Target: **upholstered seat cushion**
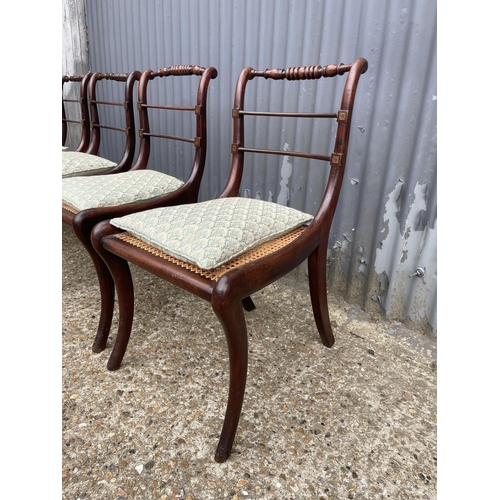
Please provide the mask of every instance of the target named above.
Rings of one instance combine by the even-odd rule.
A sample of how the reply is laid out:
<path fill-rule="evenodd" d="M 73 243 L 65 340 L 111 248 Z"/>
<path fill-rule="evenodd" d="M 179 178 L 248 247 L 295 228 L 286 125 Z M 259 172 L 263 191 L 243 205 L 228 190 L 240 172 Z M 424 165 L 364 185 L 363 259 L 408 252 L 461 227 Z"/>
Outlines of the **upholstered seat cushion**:
<path fill-rule="evenodd" d="M 80 152 L 64 151 L 62 155 L 62 177 L 84 176 L 101 174 L 106 172 L 117 166 L 117 163 L 98 156 Z"/>
<path fill-rule="evenodd" d="M 109 175 L 67 178 L 62 180 L 62 202 L 78 210 L 102 207 L 117 206 L 138 201 L 150 199 L 175 191 L 183 185 L 182 181 L 161 172 L 150 170 L 137 170 Z"/>
<path fill-rule="evenodd" d="M 214 269 L 246 251 L 289 231 L 312 220 L 313 216 L 288 207 L 265 201 L 246 198 L 235 197 L 218 199 L 192 204 L 154 209 L 110 220 L 111 224 L 127 231 L 143 241 L 178 259 L 198 266 L 203 269 Z"/>

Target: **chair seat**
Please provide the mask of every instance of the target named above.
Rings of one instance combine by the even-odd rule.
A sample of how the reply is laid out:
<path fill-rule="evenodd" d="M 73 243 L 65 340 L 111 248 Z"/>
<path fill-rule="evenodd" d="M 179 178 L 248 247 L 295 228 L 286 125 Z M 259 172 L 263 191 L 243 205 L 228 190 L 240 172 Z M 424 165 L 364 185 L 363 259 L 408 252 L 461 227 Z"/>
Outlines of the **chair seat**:
<path fill-rule="evenodd" d="M 128 232 L 118 233 L 116 238 L 158 257 L 200 276 L 212 282 L 217 282 L 226 273 L 232 269 L 236 268 L 270 254 L 284 247 L 293 241 L 304 232 L 307 226 L 300 226 L 277 237 L 240 254 L 224 264 L 212 269 L 202 269 L 195 265 L 176 258 L 155 247 L 152 246 Z"/>
<path fill-rule="evenodd" d="M 150 245 L 178 259 L 195 265 L 204 270 L 214 269 L 226 263 L 237 256 L 263 243 L 303 225 L 312 220 L 313 216 L 292 208 L 261 200 L 236 197 L 211 200 L 199 203 L 153 209 L 112 219 L 111 224 L 130 233 Z"/>
<path fill-rule="evenodd" d="M 79 152 L 63 151 L 62 160 L 62 177 L 64 178 L 78 176 L 85 176 L 101 174 L 105 173 L 117 166 L 117 163 L 95 155 Z"/>
<path fill-rule="evenodd" d="M 62 180 L 62 203 L 79 211 L 93 208 L 119 206 L 129 203 L 155 198 L 174 191 L 181 187 L 184 183 L 178 179 L 157 171 L 149 170 L 138 170 L 105 176 L 73 177 Z"/>

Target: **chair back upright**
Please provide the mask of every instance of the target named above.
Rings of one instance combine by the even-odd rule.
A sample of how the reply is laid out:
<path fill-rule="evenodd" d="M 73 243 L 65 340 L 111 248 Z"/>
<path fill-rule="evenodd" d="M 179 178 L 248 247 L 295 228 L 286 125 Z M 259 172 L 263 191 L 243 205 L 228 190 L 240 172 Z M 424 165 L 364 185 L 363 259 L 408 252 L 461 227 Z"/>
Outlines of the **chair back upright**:
<path fill-rule="evenodd" d="M 75 151 L 79 152 L 87 149 L 90 139 L 90 126 L 88 102 L 88 87 L 92 72 L 84 75 L 62 75 L 62 146 L 65 146 L 68 138 L 68 123 L 78 124 L 80 127 L 80 141 Z M 70 97 L 71 91 L 66 87 L 67 92 L 65 98 L 65 85 L 70 83 L 79 84 L 79 98 Z M 71 103 L 77 103 L 79 111 L 79 119 L 76 119 L 70 111 Z"/>
<path fill-rule="evenodd" d="M 139 116 L 139 149 L 137 158 L 131 170 L 146 169 L 151 153 L 151 138 L 156 138 L 191 143 L 195 147 L 193 164 L 189 178 L 186 182 L 193 182 L 198 186 L 193 190 L 198 192 L 205 164 L 207 144 L 206 103 L 210 80 L 217 78 L 217 70 L 212 67 L 206 68 L 190 65 L 168 67 L 155 71 L 149 69 L 143 72 L 139 81 L 137 105 Z M 197 92 L 196 103 L 187 106 L 158 104 L 150 101 L 150 83 L 156 79 L 172 77 L 185 77 L 188 76 L 200 76 Z M 171 111 L 179 111 L 195 113 L 195 137 L 185 137 L 152 132 L 149 114 L 150 109 L 162 110 Z M 164 120 L 167 129 L 173 121 Z M 168 97 L 169 92 L 165 92 Z"/>
<path fill-rule="evenodd" d="M 94 155 L 98 155 L 100 150 L 102 138 L 101 131 L 105 129 L 123 133 L 125 136 L 125 145 L 123 154 L 116 167 L 107 174 L 125 171 L 129 170 L 133 163 L 136 144 L 136 134 L 134 112 L 134 98 L 135 84 L 139 81 L 141 74 L 138 70 L 126 74 L 118 73 L 94 73 L 89 82 L 88 96 L 89 105 L 91 137 L 89 147 L 85 152 Z M 98 86 L 105 96 L 106 89 L 109 93 L 111 88 L 103 89 L 104 83 L 111 81 L 124 83 L 124 97 L 122 101 L 104 100 L 98 98 Z M 111 115 L 111 107 L 116 107 L 123 107 L 123 121 L 119 124 L 102 123 L 100 117 L 104 114 L 102 111 L 105 106 Z"/>
<path fill-rule="evenodd" d="M 332 222 L 342 183 L 346 162 L 349 139 L 349 134 L 356 91 L 360 76 L 367 71 L 368 65 L 366 59 L 360 58 L 351 64 L 332 64 L 325 66 L 314 66 L 292 67 L 285 69 L 256 70 L 250 67 L 245 68 L 240 74 L 236 87 L 232 113 L 233 123 L 233 142 L 231 146 L 232 158 L 231 169 L 227 184 L 219 197 L 238 196 L 243 172 L 245 154 L 252 154 L 256 153 L 307 158 L 328 162 L 330 167 L 329 176 L 320 206 L 310 227 L 325 228 L 327 237 Z M 244 104 L 247 83 L 256 78 L 262 78 L 274 80 L 307 80 L 336 77 L 348 73 L 347 79 L 345 83 L 339 110 L 334 112 L 284 112 L 254 111 L 246 110 Z M 249 115 L 269 117 L 273 116 L 303 118 L 324 118 L 337 119 L 337 129 L 334 150 L 330 156 L 316 154 L 290 151 L 250 148 L 245 145 L 244 128 L 244 117 Z"/>

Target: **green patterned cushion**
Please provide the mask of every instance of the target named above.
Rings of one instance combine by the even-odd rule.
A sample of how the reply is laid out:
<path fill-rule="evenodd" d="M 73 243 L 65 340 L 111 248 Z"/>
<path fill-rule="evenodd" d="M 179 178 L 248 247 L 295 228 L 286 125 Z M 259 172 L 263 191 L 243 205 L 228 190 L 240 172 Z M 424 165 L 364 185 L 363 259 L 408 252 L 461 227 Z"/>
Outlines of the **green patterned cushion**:
<path fill-rule="evenodd" d="M 265 201 L 246 198 L 235 197 L 218 199 L 192 204 L 148 210 L 111 220 L 111 224 L 127 231 L 147 243 L 180 260 L 194 264 L 203 269 L 213 269 L 246 251 L 289 231 L 312 220 L 313 216 L 288 207 Z"/>
<path fill-rule="evenodd" d="M 106 172 L 117 166 L 117 163 L 98 156 L 80 152 L 64 151 L 62 158 L 62 178 L 77 176 L 81 176 L 101 174 Z"/>
<path fill-rule="evenodd" d="M 117 206 L 142 200 L 151 199 L 174 191 L 183 185 L 182 181 L 161 172 L 150 170 L 133 171 L 101 176 L 77 177 L 62 179 L 62 202 L 78 210 L 101 207 Z"/>

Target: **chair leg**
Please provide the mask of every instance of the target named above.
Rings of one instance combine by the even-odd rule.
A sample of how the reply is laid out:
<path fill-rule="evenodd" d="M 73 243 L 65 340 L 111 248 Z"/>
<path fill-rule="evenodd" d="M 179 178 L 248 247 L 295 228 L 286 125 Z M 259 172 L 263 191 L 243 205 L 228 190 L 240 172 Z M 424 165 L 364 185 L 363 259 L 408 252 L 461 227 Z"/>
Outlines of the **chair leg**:
<path fill-rule="evenodd" d="M 121 365 L 129 340 L 131 332 L 134 313 L 134 292 L 132 276 L 128 262 L 120 257 L 107 251 L 102 244 L 103 238 L 116 231 L 108 222 L 102 222 L 96 225 L 92 233 L 92 243 L 95 249 L 108 267 L 113 278 L 117 293 L 119 312 L 119 320 L 117 337 L 111 354 L 108 360 L 107 366 L 108 370 L 113 371 L 118 369 Z"/>
<path fill-rule="evenodd" d="M 323 249 L 320 244 L 308 258 L 308 273 L 310 294 L 315 321 L 323 344 L 327 347 L 331 347 L 335 341 L 331 326 L 328 309 L 326 277 L 326 245 Z"/>
<path fill-rule="evenodd" d="M 127 261 L 113 255 L 113 257 L 106 261 L 110 267 L 114 279 L 117 292 L 119 312 L 119 320 L 117 337 L 110 356 L 107 363 L 107 369 L 111 371 L 117 370 L 121 365 L 129 340 L 132 328 L 134 313 L 134 295 L 133 282 L 129 266 Z"/>
<path fill-rule="evenodd" d="M 214 310 L 222 325 L 225 333 L 229 352 L 230 378 L 229 394 L 224 423 L 215 456 L 215 461 L 219 463 L 225 462 L 228 458 L 231 452 L 238 425 L 243 402 L 246 383 L 248 360 L 248 345 L 247 332 L 243 309 L 241 302 L 235 302 L 225 307 L 218 310 Z"/>
<path fill-rule="evenodd" d="M 98 277 L 100 292 L 101 306 L 100 319 L 97 331 L 92 348 L 92 352 L 99 353 L 105 349 L 110 330 L 113 316 L 115 292 L 113 279 L 107 267 L 93 247 L 91 243 L 91 233 L 92 227 L 80 219 L 77 214 L 73 223 L 73 228 L 75 233 L 87 251 L 91 258 Z"/>
<path fill-rule="evenodd" d="M 244 309 L 249 312 L 254 310 L 256 307 L 250 296 L 248 296 L 242 300 L 242 304 Z"/>

